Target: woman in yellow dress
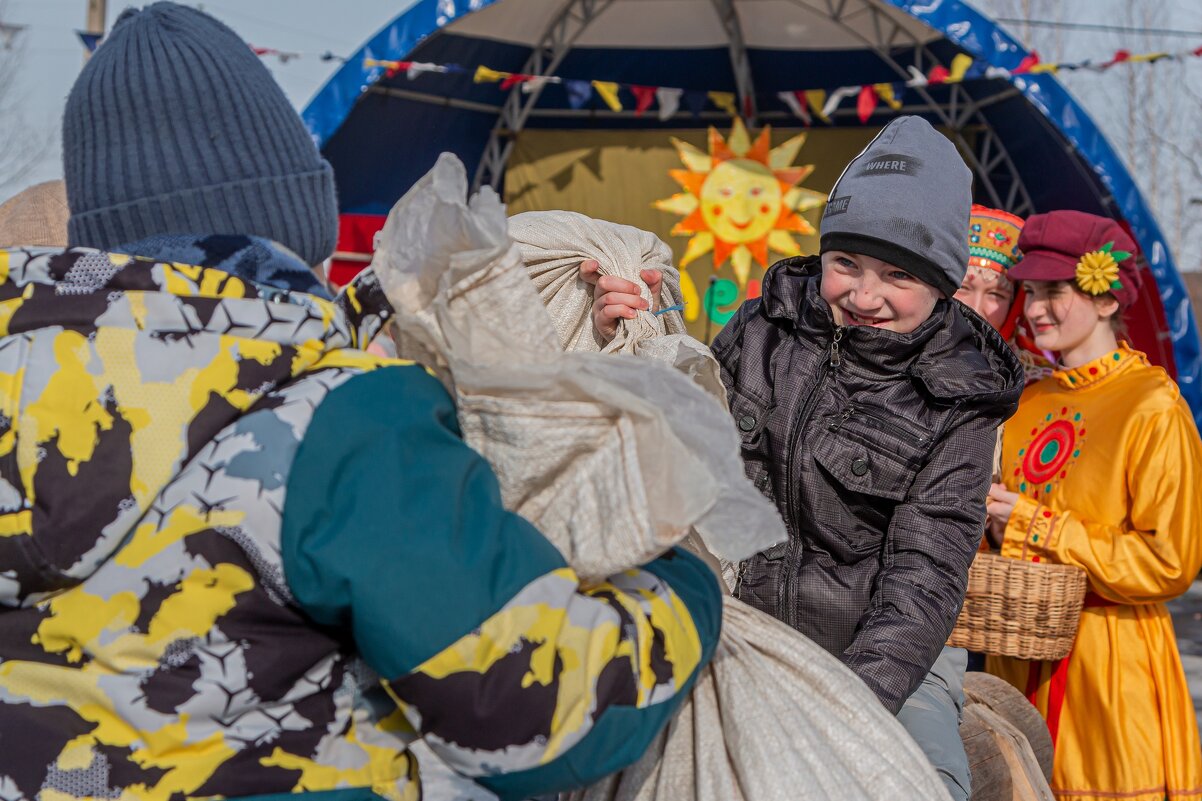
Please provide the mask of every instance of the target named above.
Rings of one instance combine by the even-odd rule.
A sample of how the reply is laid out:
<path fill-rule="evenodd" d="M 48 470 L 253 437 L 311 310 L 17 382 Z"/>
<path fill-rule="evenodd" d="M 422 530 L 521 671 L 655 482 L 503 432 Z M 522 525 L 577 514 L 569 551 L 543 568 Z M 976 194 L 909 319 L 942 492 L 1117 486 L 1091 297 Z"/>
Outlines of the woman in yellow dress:
<path fill-rule="evenodd" d="M 1195 715 L 1165 602 L 1183 594 L 1202 568 L 1202 443 L 1190 412 L 1171 377 L 1118 338 L 1121 312 L 1136 300 L 1140 287 L 1133 242 L 1114 221 L 1078 212 L 1060 211 L 1029 218 L 1018 243 L 1024 258 L 1009 274 L 1025 283 L 1025 312 L 1039 348 L 1060 353 L 1059 370 L 1026 388 L 1018 413 L 1006 424 L 1003 446 L 1003 484 L 994 484 L 989 499 L 990 538 L 1006 557 L 1080 566 L 1088 573 L 1089 591 L 1072 653 L 1058 662 L 1035 662 L 990 656 L 986 668 L 1024 691 L 1046 719 L 1056 747 L 1052 788 L 1061 801 L 1184 801 L 1202 798 L 1202 754 Z"/>

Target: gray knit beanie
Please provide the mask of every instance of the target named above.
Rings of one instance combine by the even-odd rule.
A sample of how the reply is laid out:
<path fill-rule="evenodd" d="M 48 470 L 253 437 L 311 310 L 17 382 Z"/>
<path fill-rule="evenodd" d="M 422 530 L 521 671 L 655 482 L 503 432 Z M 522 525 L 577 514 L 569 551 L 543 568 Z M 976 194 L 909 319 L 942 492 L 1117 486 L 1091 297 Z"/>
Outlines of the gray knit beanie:
<path fill-rule="evenodd" d="M 67 100 L 63 123 L 64 174 L 71 215 L 68 231 L 70 244 L 109 249 L 159 234 L 256 235 L 279 242 L 314 266 L 333 253 L 337 234 L 337 209 L 332 171 L 276 82 L 248 45 L 226 26 L 196 9 L 160 1 L 141 10 L 127 8 L 79 76 Z"/>
<path fill-rule="evenodd" d="M 969 254 L 966 234 L 972 205 L 971 191 L 972 175 L 953 143 L 920 117 L 904 116 L 891 121 L 859 155 L 849 163 L 832 190 L 821 221 L 821 251 L 837 250 L 868 255 L 896 265 L 951 297 L 960 286 L 966 273 Z"/>

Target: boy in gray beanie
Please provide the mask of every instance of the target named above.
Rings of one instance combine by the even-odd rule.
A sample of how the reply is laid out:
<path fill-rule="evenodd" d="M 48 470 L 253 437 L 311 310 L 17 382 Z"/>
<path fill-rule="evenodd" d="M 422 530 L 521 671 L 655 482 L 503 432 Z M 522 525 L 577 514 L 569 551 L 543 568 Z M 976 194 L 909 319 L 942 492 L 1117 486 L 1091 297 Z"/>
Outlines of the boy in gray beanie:
<path fill-rule="evenodd" d="M 68 98 L 63 119 L 64 174 L 70 211 L 69 243 L 219 269 L 280 288 L 325 293 L 309 268 L 322 263 L 335 249 L 338 217 L 333 173 L 275 80 L 240 36 L 212 17 L 184 6 L 165 2 L 125 10 L 78 78 Z"/>
<path fill-rule="evenodd" d="M 1014 412 L 1023 385 L 1022 368 L 994 328 L 951 298 L 963 279 L 968 259 L 965 231 L 971 207 L 971 174 L 953 145 L 920 117 L 900 117 L 889 124 L 845 169 L 832 191 L 821 223 L 821 256 L 788 258 L 767 270 L 760 297 L 744 303 L 713 343 L 742 439 L 747 475 L 776 503 L 790 531 L 790 540 L 741 564 L 737 596 L 791 625 L 839 657 L 862 678 L 922 746 L 957 801 L 969 798 L 969 769 L 958 731 L 965 651 L 944 647 L 963 601 L 969 567 L 981 542 L 996 427 Z M 603 335 L 641 303 L 634 284 L 606 277 L 597 282 L 594 319 Z"/>

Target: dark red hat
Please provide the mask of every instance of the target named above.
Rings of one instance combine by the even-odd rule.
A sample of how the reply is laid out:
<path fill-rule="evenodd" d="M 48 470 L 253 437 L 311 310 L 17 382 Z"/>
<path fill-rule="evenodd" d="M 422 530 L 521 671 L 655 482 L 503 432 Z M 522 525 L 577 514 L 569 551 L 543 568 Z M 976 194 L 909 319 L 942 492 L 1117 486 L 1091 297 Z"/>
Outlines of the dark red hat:
<path fill-rule="evenodd" d="M 1119 223 L 1112 219 L 1077 211 L 1062 210 L 1030 216 L 1020 235 L 1018 245 L 1023 259 L 1008 271 L 1008 277 L 1017 281 L 1074 281 L 1079 289 L 1089 295 L 1113 294 L 1123 309 L 1130 307 L 1138 296 L 1142 281 L 1137 261 L 1137 246 Z"/>

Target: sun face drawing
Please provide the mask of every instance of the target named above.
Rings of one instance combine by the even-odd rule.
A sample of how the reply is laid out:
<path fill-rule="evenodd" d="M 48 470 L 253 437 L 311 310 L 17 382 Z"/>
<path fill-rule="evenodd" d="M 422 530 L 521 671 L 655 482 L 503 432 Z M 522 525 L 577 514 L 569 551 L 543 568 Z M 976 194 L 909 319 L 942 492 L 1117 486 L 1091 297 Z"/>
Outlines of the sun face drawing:
<path fill-rule="evenodd" d="M 670 174 L 686 191 L 656 202 L 655 208 L 685 216 L 672 230 L 672 234 L 692 236 L 680 264 L 683 280 L 688 280 L 683 268 L 710 251 L 715 271 L 730 259 L 740 289 L 746 289 L 753 260 L 766 269 L 769 249 L 785 256 L 797 255 L 801 248 L 791 234 L 813 235 L 816 231 L 799 213 L 822 206 L 826 195 L 796 186 L 813 172 L 813 165 L 796 166 L 792 164 L 807 137 L 803 133 L 774 148 L 770 148 L 771 127 L 765 126 L 753 142 L 741 120 L 736 119 L 727 140 L 714 127 L 709 129 L 709 154 L 675 138 L 671 139 L 687 169 L 670 170 Z"/>

